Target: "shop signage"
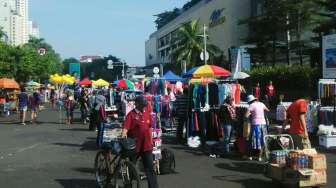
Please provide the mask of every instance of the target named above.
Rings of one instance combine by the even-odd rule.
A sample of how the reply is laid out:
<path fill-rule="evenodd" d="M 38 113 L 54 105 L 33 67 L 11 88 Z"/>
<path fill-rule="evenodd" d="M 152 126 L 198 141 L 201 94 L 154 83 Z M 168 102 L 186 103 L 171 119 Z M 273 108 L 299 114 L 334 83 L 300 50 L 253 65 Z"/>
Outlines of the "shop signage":
<path fill-rule="evenodd" d="M 70 63 L 69 66 L 69 74 L 73 76 L 77 79 L 80 79 L 80 63 Z"/>
<path fill-rule="evenodd" d="M 336 34 L 332 34 L 334 35 L 328 35 L 323 37 L 323 50 L 322 54 L 323 58 L 323 78 L 336 78 Z"/>
<path fill-rule="evenodd" d="M 209 27 L 211 28 L 219 25 L 224 23 L 226 19 L 226 17 L 222 15 L 222 13 L 224 10 L 224 8 L 220 9 L 217 9 L 213 11 L 210 17 L 210 22 Z"/>

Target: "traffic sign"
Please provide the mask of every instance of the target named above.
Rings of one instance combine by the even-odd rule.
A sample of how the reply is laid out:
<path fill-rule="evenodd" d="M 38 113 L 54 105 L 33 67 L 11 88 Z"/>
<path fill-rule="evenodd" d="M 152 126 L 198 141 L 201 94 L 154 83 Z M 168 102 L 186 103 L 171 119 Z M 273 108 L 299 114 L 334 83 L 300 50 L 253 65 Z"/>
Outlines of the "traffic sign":
<path fill-rule="evenodd" d="M 42 48 L 39 48 L 38 50 L 38 54 L 42 56 L 46 54 L 46 49 Z"/>
<path fill-rule="evenodd" d="M 161 70 L 157 67 L 154 67 L 153 72 L 154 74 L 158 74 L 160 71 Z"/>

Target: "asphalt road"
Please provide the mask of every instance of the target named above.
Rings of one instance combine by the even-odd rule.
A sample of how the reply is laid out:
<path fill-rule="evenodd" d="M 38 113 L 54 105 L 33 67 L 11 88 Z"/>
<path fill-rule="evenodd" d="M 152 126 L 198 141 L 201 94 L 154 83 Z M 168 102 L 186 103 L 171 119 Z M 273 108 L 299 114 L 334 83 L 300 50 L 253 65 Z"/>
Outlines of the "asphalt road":
<path fill-rule="evenodd" d="M 61 116 L 57 111 L 45 110 L 40 115 L 38 124 L 22 126 L 18 124 L 17 115 L 13 115 L 8 118 L 0 117 L 0 188 L 23 188 L 27 187 L 42 188 L 93 188 L 97 187 L 93 173 L 93 162 L 97 149 L 95 145 L 95 132 L 88 131 L 87 125 L 76 124 L 69 126 L 60 121 Z M 165 146 L 174 150 L 176 157 L 176 173 L 168 175 L 163 175 L 159 176 L 159 183 L 161 188 L 187 188 L 191 187 L 195 188 L 240 187 L 253 188 L 268 187 L 272 187 L 271 180 L 262 175 L 264 164 L 259 162 L 241 160 L 237 158 L 226 159 L 220 158 L 210 158 L 202 152 L 198 150 L 190 149 L 182 145 L 178 145 L 169 139 L 165 139 Z M 335 187 L 336 179 L 336 151 L 330 151 L 327 153 L 328 163 L 328 185 L 325 187 Z"/>

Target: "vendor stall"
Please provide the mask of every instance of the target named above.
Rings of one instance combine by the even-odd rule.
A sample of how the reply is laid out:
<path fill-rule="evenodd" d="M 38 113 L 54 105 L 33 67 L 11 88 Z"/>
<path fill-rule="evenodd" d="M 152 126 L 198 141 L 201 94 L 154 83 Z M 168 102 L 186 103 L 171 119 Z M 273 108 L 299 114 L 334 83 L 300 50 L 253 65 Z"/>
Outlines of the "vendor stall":
<path fill-rule="evenodd" d="M 327 183 L 327 174 L 326 170 L 327 166 L 326 159 L 325 155 L 317 153 L 315 149 L 294 150 L 292 138 L 288 135 L 268 135 L 264 137 L 266 158 L 268 163 L 266 165 L 265 172 L 265 176 L 272 179 L 274 184 L 281 184 L 286 186 L 295 187 L 314 187 L 324 185 Z"/>

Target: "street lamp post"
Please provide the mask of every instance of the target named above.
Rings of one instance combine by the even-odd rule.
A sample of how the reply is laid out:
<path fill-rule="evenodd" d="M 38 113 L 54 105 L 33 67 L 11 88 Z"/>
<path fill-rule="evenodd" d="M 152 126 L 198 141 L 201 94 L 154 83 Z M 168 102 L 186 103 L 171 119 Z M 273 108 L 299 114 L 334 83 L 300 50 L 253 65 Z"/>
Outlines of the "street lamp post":
<path fill-rule="evenodd" d="M 112 69 L 115 67 L 119 67 L 122 66 L 122 77 L 124 80 L 125 74 L 125 66 L 126 62 L 124 60 L 121 62 L 113 62 L 113 60 L 108 60 L 107 65 L 108 63 L 107 69 L 111 70 Z M 117 65 L 119 64 L 121 63 L 121 65 Z"/>
<path fill-rule="evenodd" d="M 209 58 L 209 53 L 207 51 L 207 38 L 208 34 L 207 36 L 206 31 L 207 28 L 205 24 L 203 24 L 203 33 L 202 35 L 198 35 L 198 36 L 203 37 L 203 42 L 204 44 L 203 51 L 200 56 L 201 58 L 201 60 L 203 60 L 205 65 L 206 65 Z"/>

